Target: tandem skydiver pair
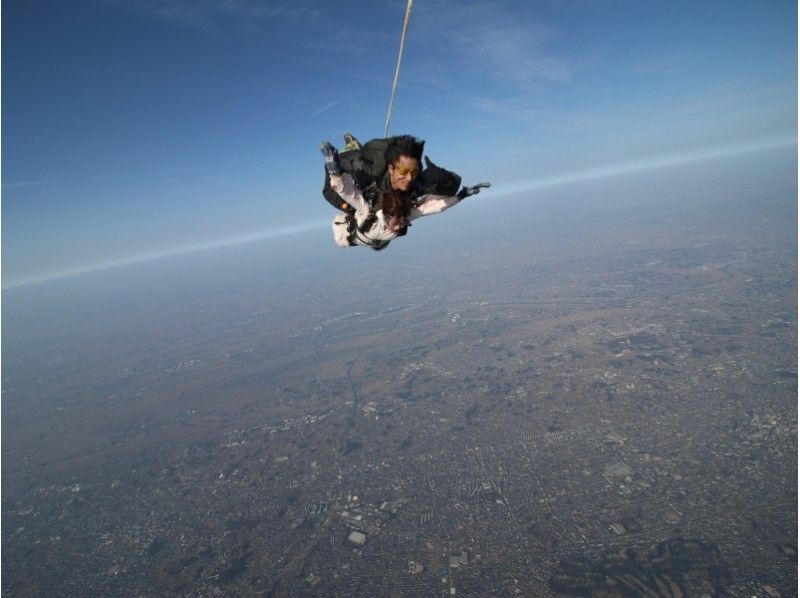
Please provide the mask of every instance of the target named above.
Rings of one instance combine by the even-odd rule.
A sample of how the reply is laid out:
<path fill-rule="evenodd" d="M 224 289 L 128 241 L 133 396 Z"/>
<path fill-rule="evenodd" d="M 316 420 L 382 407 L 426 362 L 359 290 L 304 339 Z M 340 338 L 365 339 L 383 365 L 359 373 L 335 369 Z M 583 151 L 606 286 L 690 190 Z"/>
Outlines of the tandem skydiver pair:
<path fill-rule="evenodd" d="M 323 142 L 320 147 L 325 160 L 326 179 L 323 194 L 329 203 L 340 211 L 332 223 L 334 242 L 343 247 L 366 245 L 375 250 L 383 249 L 396 237 L 405 235 L 412 220 L 427 215 L 440 213 L 491 184 L 485 182 L 469 187 L 461 187 L 461 176 L 436 165 L 425 156 L 425 170 L 419 170 L 423 158 L 424 142 L 410 135 L 404 135 L 372 140 L 362 145 L 348 132 L 345 136 L 346 145 L 341 155 L 330 142 Z"/>

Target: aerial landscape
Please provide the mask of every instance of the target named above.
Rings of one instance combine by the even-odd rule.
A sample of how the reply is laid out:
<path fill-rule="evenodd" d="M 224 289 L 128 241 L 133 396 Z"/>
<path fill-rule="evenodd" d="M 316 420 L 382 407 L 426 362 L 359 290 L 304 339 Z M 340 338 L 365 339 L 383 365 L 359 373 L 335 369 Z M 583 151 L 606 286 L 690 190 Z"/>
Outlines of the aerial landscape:
<path fill-rule="evenodd" d="M 472 245 L 454 237 L 444 248 L 423 237 L 418 248 L 398 248 L 385 269 L 359 276 L 367 261 L 344 262 L 336 253 L 319 266 L 276 275 L 258 261 L 276 248 L 258 243 L 218 257 L 207 255 L 170 265 L 171 278 L 147 263 L 119 270 L 116 300 L 89 291 L 108 272 L 51 282 L 47 299 L 30 300 L 35 287 L 8 290 L 4 299 L 3 444 L 3 590 L 9 594 L 342 596 L 499 595 L 797 596 L 797 382 L 796 205 L 768 194 L 758 198 L 690 199 L 579 206 L 505 200 L 504 239 Z M 211 267 L 215 283 L 200 293 L 192 272 Z"/>
<path fill-rule="evenodd" d="M 798 7 L 796 1 L 434 0 L 335 3 L 308 0 L 8 0 L 2 2 L 2 122 L 0 442 L 0 592 L 3 596 L 272 597 L 792 598 L 798 596 Z"/>

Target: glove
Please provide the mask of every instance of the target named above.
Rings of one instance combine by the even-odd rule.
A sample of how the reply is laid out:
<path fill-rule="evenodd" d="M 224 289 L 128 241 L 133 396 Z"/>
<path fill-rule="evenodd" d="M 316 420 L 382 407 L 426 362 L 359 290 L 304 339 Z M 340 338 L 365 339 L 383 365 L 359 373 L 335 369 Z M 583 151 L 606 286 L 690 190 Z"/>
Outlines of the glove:
<path fill-rule="evenodd" d="M 488 182 L 482 182 L 477 184 L 470 187 L 465 186 L 455 195 L 460 201 L 466 197 L 480 193 L 481 188 L 488 188 L 492 185 Z"/>
<path fill-rule="evenodd" d="M 335 147 L 329 142 L 325 141 L 320 146 L 321 153 L 323 154 L 325 161 L 325 170 L 331 175 L 341 175 L 342 171 L 341 164 L 339 158 L 339 154 Z"/>

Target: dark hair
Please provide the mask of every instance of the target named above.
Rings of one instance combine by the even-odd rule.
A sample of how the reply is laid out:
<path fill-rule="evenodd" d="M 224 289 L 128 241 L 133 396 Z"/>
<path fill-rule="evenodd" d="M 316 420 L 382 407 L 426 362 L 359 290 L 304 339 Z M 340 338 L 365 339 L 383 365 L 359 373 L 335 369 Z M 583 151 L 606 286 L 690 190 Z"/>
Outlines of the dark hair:
<path fill-rule="evenodd" d="M 408 214 L 408 208 L 401 192 L 392 190 L 392 191 L 383 191 L 380 196 L 380 206 L 384 214 L 384 218 L 388 218 L 393 217 L 405 219 Z"/>
<path fill-rule="evenodd" d="M 389 142 L 385 152 L 386 165 L 391 165 L 402 156 L 407 156 L 415 159 L 419 162 L 421 162 L 425 142 L 410 135 L 403 135 L 389 138 Z"/>

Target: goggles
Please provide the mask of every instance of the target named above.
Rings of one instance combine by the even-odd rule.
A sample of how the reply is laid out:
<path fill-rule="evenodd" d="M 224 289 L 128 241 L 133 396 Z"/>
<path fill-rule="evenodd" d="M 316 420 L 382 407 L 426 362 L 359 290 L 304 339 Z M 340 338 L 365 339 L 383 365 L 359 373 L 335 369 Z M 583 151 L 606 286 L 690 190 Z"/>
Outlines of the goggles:
<path fill-rule="evenodd" d="M 410 174 L 412 178 L 416 178 L 419 173 L 419 168 L 407 168 L 400 166 L 393 166 L 393 171 L 402 178 Z"/>

